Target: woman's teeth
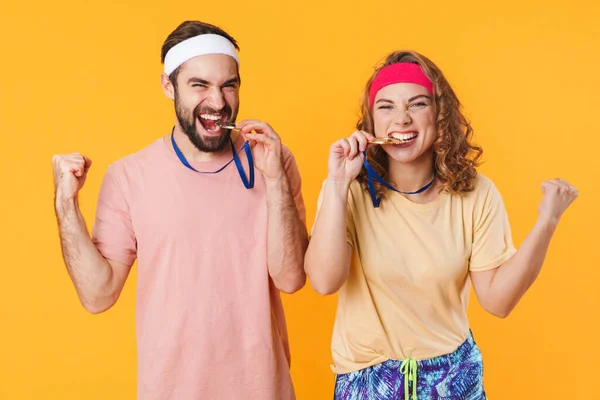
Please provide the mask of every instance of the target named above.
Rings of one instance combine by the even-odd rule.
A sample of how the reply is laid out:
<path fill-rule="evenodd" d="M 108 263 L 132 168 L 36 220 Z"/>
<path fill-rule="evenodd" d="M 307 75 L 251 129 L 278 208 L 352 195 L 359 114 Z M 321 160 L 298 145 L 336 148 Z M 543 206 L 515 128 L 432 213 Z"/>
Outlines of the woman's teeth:
<path fill-rule="evenodd" d="M 393 133 L 390 135 L 394 138 L 405 141 L 407 141 L 415 138 L 419 135 L 416 133 L 411 133 L 403 134 L 397 133 Z"/>

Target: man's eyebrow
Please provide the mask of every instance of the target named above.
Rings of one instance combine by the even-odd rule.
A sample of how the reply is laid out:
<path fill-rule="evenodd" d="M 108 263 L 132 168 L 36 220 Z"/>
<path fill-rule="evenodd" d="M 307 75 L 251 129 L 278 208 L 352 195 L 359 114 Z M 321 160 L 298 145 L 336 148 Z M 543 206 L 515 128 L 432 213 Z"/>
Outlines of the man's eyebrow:
<path fill-rule="evenodd" d="M 224 82 L 221 86 L 227 86 L 235 83 L 236 84 L 240 83 L 239 82 L 239 80 L 236 76 L 235 78 L 232 78 Z"/>
<path fill-rule="evenodd" d="M 188 79 L 188 83 L 200 83 L 206 85 L 210 85 L 210 82 L 207 81 L 203 79 L 195 77 L 192 77 Z"/>

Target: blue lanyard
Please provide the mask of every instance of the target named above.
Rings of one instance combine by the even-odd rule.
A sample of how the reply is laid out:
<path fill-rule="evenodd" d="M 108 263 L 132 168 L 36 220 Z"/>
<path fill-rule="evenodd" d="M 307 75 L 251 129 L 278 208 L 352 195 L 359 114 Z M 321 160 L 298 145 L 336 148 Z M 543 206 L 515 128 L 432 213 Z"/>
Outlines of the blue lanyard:
<path fill-rule="evenodd" d="M 435 179 L 435 168 L 434 173 L 432 180 L 427 184 L 418 190 L 413 192 L 403 192 L 396 189 L 387 183 L 370 165 L 367 160 L 366 152 L 364 152 L 364 160 L 363 164 L 367 171 L 367 177 L 369 190 L 372 201 L 375 208 L 379 207 L 381 200 L 377 198 L 373 182 L 373 179 L 375 179 L 385 186 L 386 188 L 401 194 L 418 194 L 423 192 L 429 188 L 433 183 Z"/>
<path fill-rule="evenodd" d="M 254 166 L 252 153 L 248 142 L 245 142 L 242 148 L 244 149 L 248 160 L 249 166 L 250 178 L 248 179 L 242 165 L 238 155 L 235 150 L 234 144 L 230 137 L 231 146 L 233 157 L 233 159 L 231 160 L 217 171 L 207 172 L 199 171 L 193 168 L 186 159 L 174 140 L 174 136 L 172 131 L 171 137 L 171 141 L 176 154 L 184 166 L 196 172 L 207 174 L 215 174 L 220 172 L 226 168 L 232 161 L 234 161 L 241 179 L 246 189 L 250 189 L 254 187 Z"/>

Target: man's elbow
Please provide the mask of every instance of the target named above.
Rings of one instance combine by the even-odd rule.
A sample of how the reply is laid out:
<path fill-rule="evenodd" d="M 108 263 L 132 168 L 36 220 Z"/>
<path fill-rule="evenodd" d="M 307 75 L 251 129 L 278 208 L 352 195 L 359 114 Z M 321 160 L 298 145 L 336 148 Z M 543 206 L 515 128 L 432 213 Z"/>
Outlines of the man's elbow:
<path fill-rule="evenodd" d="M 292 279 L 287 280 L 287 281 L 276 284 L 277 288 L 282 292 L 288 294 L 293 294 L 297 292 L 302 289 L 305 285 L 306 281 L 306 276 L 303 272 L 302 274 Z"/>
<path fill-rule="evenodd" d="M 106 311 L 113 306 L 111 305 L 104 305 L 91 302 L 82 303 L 82 304 L 85 310 L 91 314 L 100 314 Z"/>
<path fill-rule="evenodd" d="M 99 297 L 81 298 L 80 297 L 80 301 L 85 310 L 94 315 L 103 313 L 111 308 L 116 302 L 118 296 L 97 296 Z"/>

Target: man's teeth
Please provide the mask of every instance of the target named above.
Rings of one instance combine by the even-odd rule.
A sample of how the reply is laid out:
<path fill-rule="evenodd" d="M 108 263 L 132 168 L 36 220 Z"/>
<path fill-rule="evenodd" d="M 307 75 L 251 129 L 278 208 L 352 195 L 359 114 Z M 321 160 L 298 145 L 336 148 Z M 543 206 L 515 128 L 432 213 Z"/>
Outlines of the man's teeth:
<path fill-rule="evenodd" d="M 203 119 L 211 120 L 215 121 L 220 120 L 222 116 L 220 115 L 206 114 L 202 114 L 199 116 Z"/>
<path fill-rule="evenodd" d="M 415 133 L 401 134 L 399 133 L 392 133 L 391 137 L 401 140 L 409 140 L 414 138 L 419 134 Z"/>

